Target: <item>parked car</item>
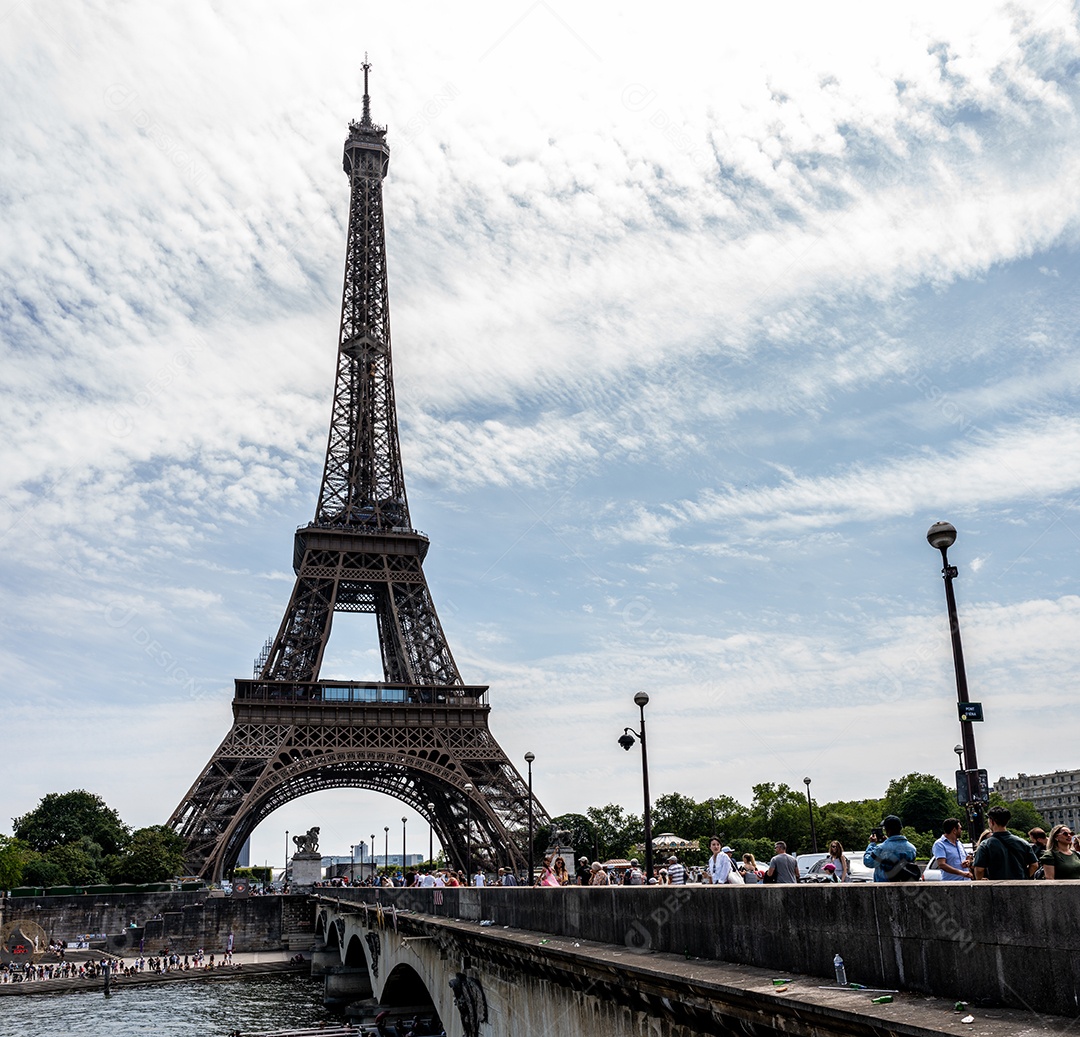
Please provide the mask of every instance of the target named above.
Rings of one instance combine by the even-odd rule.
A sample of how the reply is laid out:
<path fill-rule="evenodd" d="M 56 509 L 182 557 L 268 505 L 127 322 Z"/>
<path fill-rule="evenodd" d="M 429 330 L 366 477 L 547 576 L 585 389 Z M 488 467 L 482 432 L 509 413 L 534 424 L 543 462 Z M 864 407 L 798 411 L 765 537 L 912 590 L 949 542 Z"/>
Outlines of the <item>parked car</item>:
<path fill-rule="evenodd" d="M 874 869 L 866 867 L 860 854 L 845 853 L 849 866 L 849 882 L 873 882 Z M 827 855 L 814 863 L 802 877 L 802 882 L 830 882 L 823 867 L 828 861 Z"/>
<path fill-rule="evenodd" d="M 799 869 L 800 878 L 805 879 L 813 865 L 827 858 L 829 853 L 816 853 L 806 853 L 797 855 L 796 858 Z"/>

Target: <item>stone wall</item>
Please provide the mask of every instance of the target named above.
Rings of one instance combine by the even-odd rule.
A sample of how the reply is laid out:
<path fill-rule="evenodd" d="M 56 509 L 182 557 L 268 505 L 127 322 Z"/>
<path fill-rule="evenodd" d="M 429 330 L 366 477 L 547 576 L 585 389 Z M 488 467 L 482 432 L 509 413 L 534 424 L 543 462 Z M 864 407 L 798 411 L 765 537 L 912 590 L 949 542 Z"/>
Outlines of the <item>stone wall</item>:
<path fill-rule="evenodd" d="M 920 883 L 902 884 L 639 887 L 539 889 L 443 889 L 442 904 L 434 904 L 433 890 L 341 890 L 342 899 L 375 900 L 426 913 L 469 920 L 491 919 L 496 924 L 624 946 L 636 953 L 668 952 L 824 977 L 832 977 L 834 954 L 843 955 L 849 980 L 869 987 L 915 991 L 975 1003 L 980 1001 L 1070 1016 L 1080 1015 L 1080 884 L 1045 882 Z"/>
<path fill-rule="evenodd" d="M 107 943 L 94 943 L 117 953 L 137 952 L 142 939 L 146 954 L 157 953 L 165 946 L 180 953 L 190 953 L 202 947 L 209 953 L 223 951 L 229 931 L 233 932 L 236 951 L 274 950 L 286 947 L 286 934 L 310 924 L 311 911 L 307 896 L 272 896 L 243 898 L 209 897 L 206 892 L 178 893 L 114 894 L 6 899 L 3 904 L 3 922 L 25 917 L 41 925 L 50 938 L 70 941 L 83 934 L 107 934 Z"/>

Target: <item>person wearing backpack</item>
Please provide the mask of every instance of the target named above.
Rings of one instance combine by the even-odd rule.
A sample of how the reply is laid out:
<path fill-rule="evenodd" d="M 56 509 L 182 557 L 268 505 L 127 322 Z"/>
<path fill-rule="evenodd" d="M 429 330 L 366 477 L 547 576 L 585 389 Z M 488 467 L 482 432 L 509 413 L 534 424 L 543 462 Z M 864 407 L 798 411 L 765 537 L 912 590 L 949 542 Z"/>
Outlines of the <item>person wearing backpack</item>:
<path fill-rule="evenodd" d="M 917 853 L 916 847 L 901 834 L 902 821 L 897 815 L 890 815 L 882 820 L 881 829 L 876 829 L 864 854 L 864 865 L 874 868 L 874 882 L 917 881 L 922 875 L 914 863 Z M 884 838 L 879 837 L 879 830 Z"/>
<path fill-rule="evenodd" d="M 994 806 L 987 813 L 991 835 L 981 841 L 973 861 L 976 880 L 1003 880 L 1032 878 L 1038 867 L 1038 862 L 1028 842 L 1009 832 L 1007 826 L 1012 814 L 1005 806 Z"/>

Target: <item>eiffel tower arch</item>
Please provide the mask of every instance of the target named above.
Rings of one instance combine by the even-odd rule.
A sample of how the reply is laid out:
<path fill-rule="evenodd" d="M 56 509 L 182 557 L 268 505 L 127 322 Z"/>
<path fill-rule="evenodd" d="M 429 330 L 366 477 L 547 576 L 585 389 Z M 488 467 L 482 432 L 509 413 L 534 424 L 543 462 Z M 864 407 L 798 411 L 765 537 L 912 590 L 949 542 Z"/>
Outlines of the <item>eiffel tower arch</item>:
<path fill-rule="evenodd" d="M 253 679 L 236 679 L 232 727 L 171 817 L 168 825 L 185 839 L 188 873 L 216 880 L 232 869 L 249 834 L 273 811 L 299 796 L 330 788 L 355 787 L 382 792 L 401 800 L 430 823 L 455 864 L 503 864 L 519 870 L 528 860 L 529 788 L 489 731 L 488 687 L 464 684 L 439 621 L 422 567 L 430 541 L 411 524 L 400 455 L 392 367 L 382 182 L 390 164 L 385 128 L 371 122 L 366 61 L 362 120 L 351 122 L 342 160 L 350 183 L 350 204 L 336 377 L 324 469 L 314 520 L 295 533 L 293 565 L 297 580 L 280 626 L 258 660 Z M 320 680 L 320 671 L 335 611 L 375 614 L 384 678 L 381 682 Z M 550 820 L 534 799 L 534 824 Z"/>

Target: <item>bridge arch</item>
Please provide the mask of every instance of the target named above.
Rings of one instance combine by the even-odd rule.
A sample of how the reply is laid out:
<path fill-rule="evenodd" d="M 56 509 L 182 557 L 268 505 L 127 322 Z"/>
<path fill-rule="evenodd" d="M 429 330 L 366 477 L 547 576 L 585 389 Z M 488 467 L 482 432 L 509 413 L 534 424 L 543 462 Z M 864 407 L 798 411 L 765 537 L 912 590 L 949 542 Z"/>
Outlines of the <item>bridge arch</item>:
<path fill-rule="evenodd" d="M 367 957 L 365 953 L 363 941 L 358 933 L 353 933 L 349 939 L 343 958 L 343 964 L 348 967 L 368 967 Z"/>
<path fill-rule="evenodd" d="M 406 963 L 397 963 L 386 977 L 381 991 L 380 1002 L 389 1008 L 416 1008 L 419 1014 L 432 1014 L 437 1018 L 438 1014 L 434 1000 L 424 980 L 412 966 Z"/>

